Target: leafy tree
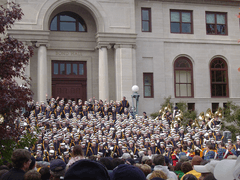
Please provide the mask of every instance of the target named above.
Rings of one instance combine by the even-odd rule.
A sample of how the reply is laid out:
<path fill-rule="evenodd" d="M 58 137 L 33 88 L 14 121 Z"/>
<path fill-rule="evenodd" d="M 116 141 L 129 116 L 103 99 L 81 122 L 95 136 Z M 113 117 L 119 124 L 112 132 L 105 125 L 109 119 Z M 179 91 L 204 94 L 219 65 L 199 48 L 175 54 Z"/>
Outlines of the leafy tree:
<path fill-rule="evenodd" d="M 17 141 L 22 132 L 19 128 L 17 119 L 19 119 L 22 113 L 23 108 L 27 109 L 27 102 L 32 101 L 32 92 L 30 89 L 30 78 L 25 75 L 25 67 L 29 64 L 29 59 L 33 54 L 33 48 L 29 46 L 25 46 L 24 43 L 12 37 L 7 34 L 7 29 L 11 28 L 15 21 L 18 21 L 22 19 L 23 13 L 19 5 L 13 3 L 9 3 L 9 8 L 4 7 L 0 6 L 0 67 L 0 118 L 1 116 L 0 125 L 0 143 L 1 145 L 0 150 L 1 154 L 10 153 L 12 152 L 7 147 L 12 148 L 11 143 L 14 145 Z M 22 85 L 17 83 L 16 79 L 21 79 Z"/>
<path fill-rule="evenodd" d="M 227 101 L 226 107 L 224 109 L 224 117 L 222 119 L 222 130 L 227 130 L 231 132 L 232 134 L 232 138 L 235 142 L 236 138 L 237 137 L 235 136 L 240 134 L 240 106 L 235 104 L 230 101 L 228 103 Z"/>

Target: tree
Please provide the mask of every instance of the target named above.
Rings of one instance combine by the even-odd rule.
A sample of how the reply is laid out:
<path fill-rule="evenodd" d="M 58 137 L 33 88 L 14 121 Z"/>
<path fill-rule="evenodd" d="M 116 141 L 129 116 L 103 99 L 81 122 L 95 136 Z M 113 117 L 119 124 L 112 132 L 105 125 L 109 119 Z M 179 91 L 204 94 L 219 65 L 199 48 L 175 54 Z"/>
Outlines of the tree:
<path fill-rule="evenodd" d="M 16 120 L 21 118 L 22 111 L 23 107 L 27 109 L 27 102 L 32 101 L 32 92 L 30 89 L 30 78 L 25 75 L 25 67 L 29 64 L 29 59 L 33 54 L 33 48 L 29 46 L 25 46 L 24 43 L 8 35 L 6 30 L 12 27 L 15 21 L 18 21 L 22 19 L 23 13 L 19 5 L 13 3 L 9 3 L 7 9 L 0 5 L 0 116 L 2 120 L 0 126 L 0 151 L 2 155 L 7 151 L 8 143 L 16 144 L 17 141 L 22 132 L 17 125 Z M 18 84 L 16 80 L 18 78 L 22 80 L 22 85 Z M 3 157 L 7 159 L 9 157 Z"/>
<path fill-rule="evenodd" d="M 230 101 L 228 102 L 227 103 L 225 109 L 224 107 L 224 112 L 222 120 L 222 130 L 227 130 L 231 132 L 232 134 L 232 138 L 235 142 L 236 138 L 237 137 L 235 136 L 240 134 L 240 106 L 235 104 Z"/>

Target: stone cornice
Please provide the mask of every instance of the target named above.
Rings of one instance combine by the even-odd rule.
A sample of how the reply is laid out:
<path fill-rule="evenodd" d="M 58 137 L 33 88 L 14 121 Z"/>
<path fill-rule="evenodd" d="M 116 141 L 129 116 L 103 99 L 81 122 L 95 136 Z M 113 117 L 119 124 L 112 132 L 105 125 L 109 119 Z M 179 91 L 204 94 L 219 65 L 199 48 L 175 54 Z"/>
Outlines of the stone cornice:
<path fill-rule="evenodd" d="M 146 1 L 150 2 L 152 1 L 167 2 L 181 3 L 185 3 L 200 4 L 206 4 L 221 5 L 237 6 L 240 6 L 240 0 L 143 0 Z"/>
<path fill-rule="evenodd" d="M 22 41 L 26 41 L 37 42 L 43 44 L 47 44 L 49 41 L 49 37 L 50 31 L 34 30 L 20 30 L 10 29 L 8 30 L 7 31 L 8 35 L 9 35 L 17 39 Z"/>

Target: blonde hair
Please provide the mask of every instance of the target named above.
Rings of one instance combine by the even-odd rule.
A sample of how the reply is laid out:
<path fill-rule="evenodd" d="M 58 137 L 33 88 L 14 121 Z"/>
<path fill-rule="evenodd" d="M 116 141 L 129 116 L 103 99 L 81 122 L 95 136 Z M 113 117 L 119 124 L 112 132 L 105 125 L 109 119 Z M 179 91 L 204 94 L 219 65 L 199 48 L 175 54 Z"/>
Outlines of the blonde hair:
<path fill-rule="evenodd" d="M 145 175 L 146 176 L 151 173 L 151 167 L 149 165 L 145 164 L 141 165 L 143 164 L 136 164 L 135 166 L 139 168 L 141 170 L 142 170 Z"/>
<path fill-rule="evenodd" d="M 163 179 L 167 179 L 167 176 L 163 171 L 159 170 L 155 170 L 155 172 L 154 170 L 149 178 L 150 180 L 156 177 L 162 178 Z"/>

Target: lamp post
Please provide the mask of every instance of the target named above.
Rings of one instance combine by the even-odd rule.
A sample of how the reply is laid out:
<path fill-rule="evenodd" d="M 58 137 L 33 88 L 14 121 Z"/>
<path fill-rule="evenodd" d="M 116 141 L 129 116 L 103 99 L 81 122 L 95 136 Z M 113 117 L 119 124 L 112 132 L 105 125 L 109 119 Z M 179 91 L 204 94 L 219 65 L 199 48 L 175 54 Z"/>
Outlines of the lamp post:
<path fill-rule="evenodd" d="M 132 104 L 133 108 L 132 106 L 133 110 L 132 108 L 134 119 L 135 117 L 135 115 L 138 114 L 138 107 L 139 99 L 140 95 L 138 94 L 139 88 L 137 85 L 136 85 L 132 86 L 132 88 L 133 94 L 131 95 L 132 99 Z M 134 104 L 134 100 L 135 98 L 135 102 Z"/>

